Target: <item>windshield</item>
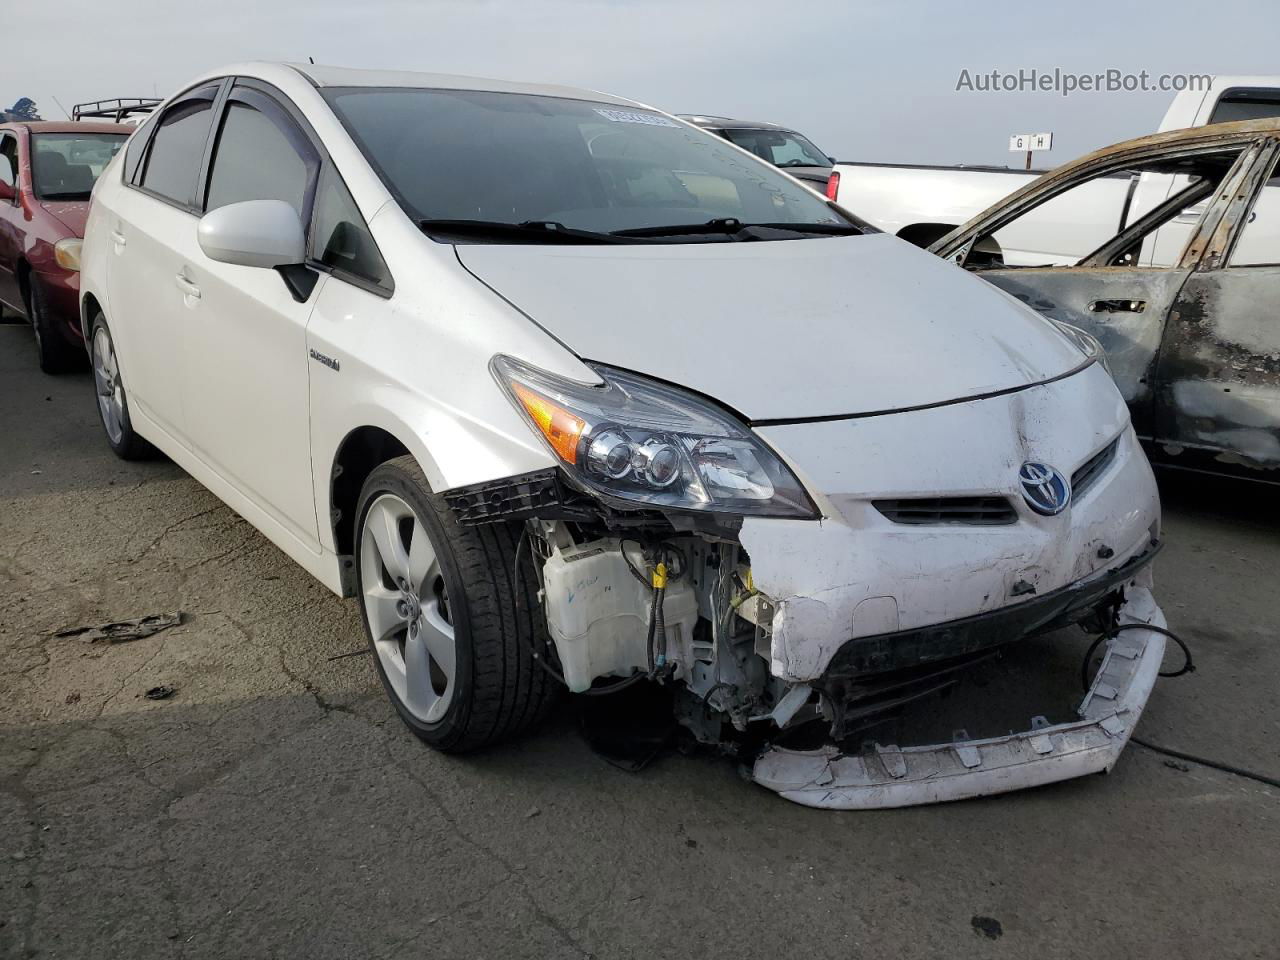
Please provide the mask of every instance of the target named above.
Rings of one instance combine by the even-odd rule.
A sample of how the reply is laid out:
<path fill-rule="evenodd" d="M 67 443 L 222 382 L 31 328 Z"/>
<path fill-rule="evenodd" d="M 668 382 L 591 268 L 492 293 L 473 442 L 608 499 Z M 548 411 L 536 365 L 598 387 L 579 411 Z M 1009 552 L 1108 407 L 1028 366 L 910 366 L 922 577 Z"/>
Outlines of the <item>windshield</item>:
<path fill-rule="evenodd" d="M 760 129 L 726 129 L 723 134 L 727 139 L 777 167 L 810 166 L 830 167 L 830 160 L 815 145 L 797 133 L 787 131 Z"/>
<path fill-rule="evenodd" d="M 128 137 L 124 134 L 98 133 L 40 133 L 32 135 L 32 166 L 33 184 L 36 196 L 42 199 L 87 199 L 97 178 Z"/>
<path fill-rule="evenodd" d="M 473 221 L 491 224 L 550 224 L 595 235 L 707 223 L 849 224 L 848 220 L 817 195 L 737 151 L 716 137 L 651 111 L 555 97 L 463 90 L 338 88 L 325 91 L 330 104 L 407 213 L 417 221 Z M 487 241 L 526 242 L 513 230 Z M 786 239 L 784 232 L 759 239 Z"/>

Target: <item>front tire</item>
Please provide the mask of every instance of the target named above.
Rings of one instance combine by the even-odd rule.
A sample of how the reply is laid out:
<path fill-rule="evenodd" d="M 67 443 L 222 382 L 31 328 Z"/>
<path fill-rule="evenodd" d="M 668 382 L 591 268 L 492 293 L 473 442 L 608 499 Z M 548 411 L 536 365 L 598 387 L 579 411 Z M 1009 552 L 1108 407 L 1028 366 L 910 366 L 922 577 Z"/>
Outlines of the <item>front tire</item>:
<path fill-rule="evenodd" d="M 80 369 L 84 366 L 84 354 L 69 343 L 55 327 L 55 322 L 40 284 L 32 278 L 25 297 L 27 310 L 37 348 L 40 368 L 44 373 L 54 375 Z"/>
<path fill-rule="evenodd" d="M 355 543 L 358 590 L 362 617 L 383 685 L 401 719 L 421 740 L 445 752 L 467 752 L 513 737 L 544 718 L 558 693 L 555 680 L 533 659 L 532 649 L 544 649 L 545 631 L 526 552 L 524 570 L 514 570 L 521 527 L 496 523 L 472 527 L 461 526 L 443 498 L 433 493 L 418 463 L 409 455 L 382 464 L 371 473 L 360 495 Z"/>
<path fill-rule="evenodd" d="M 155 448 L 134 431 L 129 413 L 127 397 L 121 378 L 113 340 L 104 316 L 100 313 L 94 318 L 90 343 L 90 357 L 93 370 L 96 400 L 100 418 L 109 446 L 123 460 L 147 459 L 155 454 Z"/>

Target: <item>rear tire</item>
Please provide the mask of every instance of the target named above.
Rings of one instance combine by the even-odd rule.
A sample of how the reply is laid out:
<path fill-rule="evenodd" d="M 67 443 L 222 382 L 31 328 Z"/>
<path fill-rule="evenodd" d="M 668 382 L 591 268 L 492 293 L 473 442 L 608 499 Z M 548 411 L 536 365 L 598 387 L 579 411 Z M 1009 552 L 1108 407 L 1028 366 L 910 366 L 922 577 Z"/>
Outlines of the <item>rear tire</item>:
<path fill-rule="evenodd" d="M 108 443 L 117 456 L 126 461 L 152 458 L 156 452 L 152 445 L 134 431 L 129 413 L 127 397 L 120 373 L 113 340 L 104 316 L 100 313 L 94 318 L 90 341 L 90 357 L 94 375 L 95 395 L 99 415 Z"/>
<path fill-rule="evenodd" d="M 518 735 L 544 718 L 552 707 L 560 687 L 532 656 L 532 649 L 545 649 L 545 631 L 529 552 L 524 550 L 516 581 L 512 579 L 522 526 L 497 523 L 462 527 L 442 497 L 435 495 L 415 458 L 405 455 L 376 467 L 365 482 L 359 501 L 355 542 L 358 591 L 363 621 L 383 685 L 399 716 L 415 735 L 438 750 L 462 754 Z"/>
<path fill-rule="evenodd" d="M 57 329 L 45 296 L 39 282 L 29 281 L 25 299 L 29 318 L 38 350 L 40 369 L 47 374 L 59 374 L 84 368 L 85 363 L 84 353 L 68 342 Z"/>

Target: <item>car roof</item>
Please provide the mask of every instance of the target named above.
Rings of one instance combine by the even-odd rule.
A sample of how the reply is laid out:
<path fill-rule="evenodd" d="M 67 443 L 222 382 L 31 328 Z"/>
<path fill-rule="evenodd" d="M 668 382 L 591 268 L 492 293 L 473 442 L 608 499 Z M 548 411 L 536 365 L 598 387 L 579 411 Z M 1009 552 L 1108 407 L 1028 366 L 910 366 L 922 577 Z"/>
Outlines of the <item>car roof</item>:
<path fill-rule="evenodd" d="M 34 133 L 112 133 L 131 134 L 136 128 L 129 125 L 106 122 L 82 121 L 8 121 L 0 126 L 11 127 L 24 127 Z"/>
<path fill-rule="evenodd" d="M 1280 136 L 1280 117 L 1219 123 L 1154 133 L 1103 147 L 1061 165 L 992 204 L 929 246 L 932 251 L 946 250 L 954 242 L 954 238 L 964 235 L 972 225 L 989 218 L 998 210 L 1019 204 L 1025 196 L 1041 191 L 1049 185 L 1076 176 L 1080 171 L 1097 166 L 1105 167 L 1116 159 L 1124 160 L 1130 154 L 1144 154 L 1149 150 L 1205 147 L 1210 149 L 1220 144 L 1225 149 L 1245 144 L 1260 136 Z"/>
<path fill-rule="evenodd" d="M 498 79 L 411 71 L 370 70 L 305 63 L 287 63 L 282 65 L 299 72 L 316 87 L 388 87 L 465 90 L 512 93 L 595 101 L 635 107 L 636 102 L 587 89 L 554 84 L 517 82 Z"/>
<path fill-rule="evenodd" d="M 748 121 L 716 116 L 697 114 L 679 114 L 679 118 L 698 126 L 713 127 L 720 129 L 752 129 L 773 130 L 796 133 L 795 129 L 774 123 L 761 121 Z"/>
<path fill-rule="evenodd" d="M 1212 144 L 1216 140 L 1228 141 L 1245 138 L 1251 135 L 1280 135 L 1280 117 L 1249 120 L 1211 124 L 1150 134 L 1104 147 L 1071 161 L 1056 169 L 1062 171 L 1098 161 L 1107 157 L 1164 145 L 1177 146 L 1194 146 L 1199 143 Z"/>

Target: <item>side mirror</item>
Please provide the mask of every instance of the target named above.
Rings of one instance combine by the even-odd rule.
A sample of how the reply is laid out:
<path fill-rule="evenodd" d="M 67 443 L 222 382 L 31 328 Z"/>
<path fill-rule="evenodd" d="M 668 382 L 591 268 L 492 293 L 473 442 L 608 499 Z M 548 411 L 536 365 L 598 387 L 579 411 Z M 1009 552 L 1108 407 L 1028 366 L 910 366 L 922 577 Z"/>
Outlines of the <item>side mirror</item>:
<path fill-rule="evenodd" d="M 306 242 L 299 216 L 290 204 L 280 200 L 265 199 L 232 203 L 207 213 L 198 223 L 198 241 L 203 252 L 213 260 L 252 267 L 277 268 L 304 263 Z"/>

